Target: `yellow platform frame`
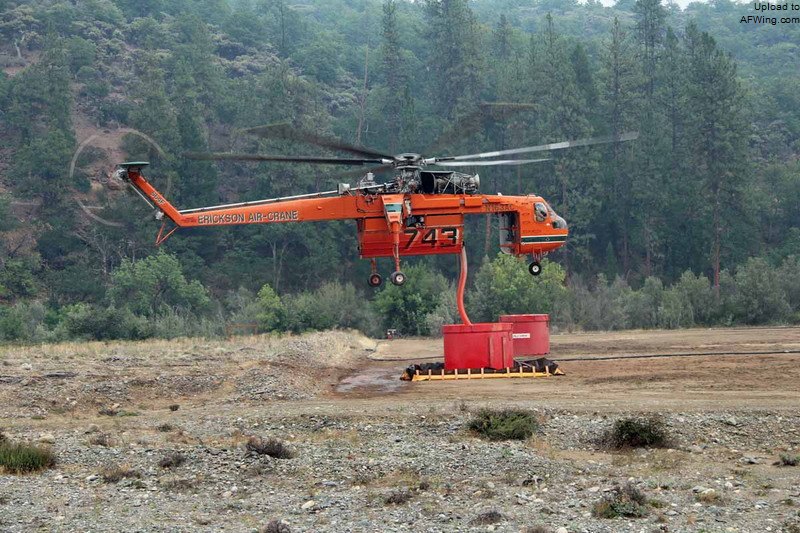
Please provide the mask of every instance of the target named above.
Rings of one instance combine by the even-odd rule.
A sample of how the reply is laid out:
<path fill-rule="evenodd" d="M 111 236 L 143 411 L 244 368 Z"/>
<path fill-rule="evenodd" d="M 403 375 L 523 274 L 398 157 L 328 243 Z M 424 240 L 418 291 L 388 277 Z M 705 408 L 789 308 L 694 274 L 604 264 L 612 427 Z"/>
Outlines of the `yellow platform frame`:
<path fill-rule="evenodd" d="M 498 371 L 487 373 L 482 369 L 478 372 L 474 372 L 470 369 L 459 371 L 457 369 L 450 373 L 443 370 L 436 372 L 429 370 L 422 374 L 418 369 L 410 380 L 412 381 L 435 381 L 479 379 L 502 378 L 535 378 L 565 375 L 564 372 L 557 368 L 554 372 L 550 372 L 545 366 L 545 372 L 525 371 L 519 366 L 519 371 L 508 368 L 503 371 Z"/>

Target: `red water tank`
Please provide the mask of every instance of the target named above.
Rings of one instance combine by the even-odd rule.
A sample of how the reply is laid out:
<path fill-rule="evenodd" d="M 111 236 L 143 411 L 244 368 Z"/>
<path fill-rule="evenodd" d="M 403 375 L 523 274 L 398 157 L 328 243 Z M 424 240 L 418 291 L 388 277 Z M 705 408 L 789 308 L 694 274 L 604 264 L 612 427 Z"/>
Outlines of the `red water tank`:
<path fill-rule="evenodd" d="M 514 356 L 544 355 L 550 353 L 549 336 L 549 314 L 521 314 L 519 315 L 502 315 L 500 318 L 500 323 L 509 324 L 513 326 L 512 335 Z"/>
<path fill-rule="evenodd" d="M 479 323 L 468 325 L 444 325 L 442 329 L 444 340 L 444 361 L 446 370 L 487 368 L 500 369 L 513 366 L 512 325 L 500 323 Z"/>

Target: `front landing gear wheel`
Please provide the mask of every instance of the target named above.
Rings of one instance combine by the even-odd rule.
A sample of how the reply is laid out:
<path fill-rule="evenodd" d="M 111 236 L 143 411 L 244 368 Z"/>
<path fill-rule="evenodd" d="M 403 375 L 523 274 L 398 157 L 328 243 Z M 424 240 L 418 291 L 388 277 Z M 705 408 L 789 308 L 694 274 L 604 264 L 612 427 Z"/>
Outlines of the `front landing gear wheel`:
<path fill-rule="evenodd" d="M 382 283 L 382 278 L 379 274 L 375 273 L 374 273 L 370 275 L 368 279 L 368 283 L 370 287 L 379 287 Z"/>
<path fill-rule="evenodd" d="M 528 269 L 531 275 L 536 276 L 540 275 L 542 271 L 542 267 L 540 263 L 536 261 L 530 263 Z"/>
<path fill-rule="evenodd" d="M 391 281 L 394 285 L 401 286 L 405 283 L 406 279 L 406 275 L 402 272 L 400 271 L 396 271 L 391 274 Z"/>

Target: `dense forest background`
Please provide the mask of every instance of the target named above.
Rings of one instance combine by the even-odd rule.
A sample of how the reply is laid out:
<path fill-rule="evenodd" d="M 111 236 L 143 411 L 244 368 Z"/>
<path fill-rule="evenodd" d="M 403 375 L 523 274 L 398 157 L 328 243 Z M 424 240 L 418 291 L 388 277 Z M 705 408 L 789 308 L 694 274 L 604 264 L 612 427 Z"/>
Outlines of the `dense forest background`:
<path fill-rule="evenodd" d="M 468 305 L 475 318 L 492 321 L 499 312 L 551 312 L 559 326 L 593 328 L 658 327 L 800 321 L 800 26 L 740 24 L 753 6 L 720 0 L 680 7 L 655 0 L 621 0 L 612 7 L 569 0 L 394 0 L 93 0 L 0 2 L 0 339 L 14 341 L 219 334 L 230 324 L 257 321 L 264 330 L 357 327 L 376 335 L 385 326 L 411 334 L 427 334 L 454 317 L 451 284 L 458 267 L 451 256 L 410 260 L 406 287 L 366 288 L 367 263 L 358 259 L 354 223 L 291 224 L 178 231 L 160 250 L 152 245 L 158 224 L 138 197 L 114 187 L 108 173 L 120 159 L 149 159 L 148 177 L 180 208 L 334 189 L 338 170 L 319 166 L 193 161 L 180 156 L 187 151 L 224 150 L 317 155 L 316 147 L 239 135 L 241 128 L 280 122 L 384 150 L 442 155 L 513 147 L 637 130 L 638 141 L 554 153 L 548 163 L 518 168 L 480 168 L 484 193 L 541 193 L 570 224 L 569 244 L 552 256 L 543 276 L 533 279 L 514 258 L 498 257 L 496 223 L 478 217 L 468 222 L 467 241 L 473 272 Z"/>

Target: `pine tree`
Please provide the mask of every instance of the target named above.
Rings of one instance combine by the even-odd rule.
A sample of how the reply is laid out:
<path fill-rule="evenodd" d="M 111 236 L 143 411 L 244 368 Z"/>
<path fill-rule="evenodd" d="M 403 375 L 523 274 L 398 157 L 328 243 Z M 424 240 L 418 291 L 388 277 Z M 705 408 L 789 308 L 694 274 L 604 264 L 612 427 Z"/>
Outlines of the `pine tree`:
<path fill-rule="evenodd" d="M 690 142 L 692 167 L 706 197 L 704 211 L 714 288 L 719 291 L 722 258 L 728 241 L 731 237 L 730 231 L 731 225 L 737 225 L 745 214 L 742 195 L 747 166 L 745 141 L 748 131 L 743 119 L 743 95 L 736 71 L 736 65 L 729 55 L 720 50 L 711 36 L 704 32 L 700 32 L 693 23 L 687 27 L 685 38 L 689 64 L 688 105 L 691 124 Z"/>
<path fill-rule="evenodd" d="M 383 108 L 385 122 L 389 124 L 388 131 L 389 150 L 393 153 L 396 151 L 401 134 L 401 129 L 397 127 L 400 123 L 402 114 L 406 103 L 407 81 L 404 62 L 402 57 L 397 18 L 397 7 L 394 0 L 387 0 L 383 6 L 382 33 L 382 43 L 381 47 L 383 72 L 386 88 L 386 95 Z"/>

